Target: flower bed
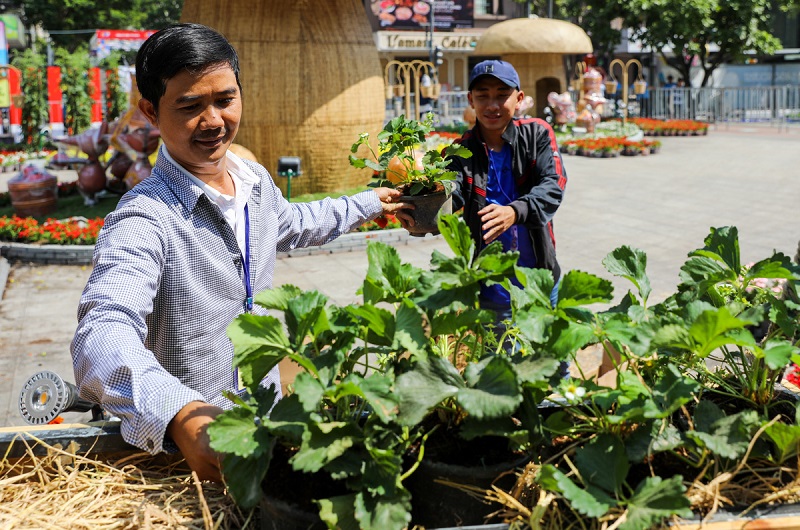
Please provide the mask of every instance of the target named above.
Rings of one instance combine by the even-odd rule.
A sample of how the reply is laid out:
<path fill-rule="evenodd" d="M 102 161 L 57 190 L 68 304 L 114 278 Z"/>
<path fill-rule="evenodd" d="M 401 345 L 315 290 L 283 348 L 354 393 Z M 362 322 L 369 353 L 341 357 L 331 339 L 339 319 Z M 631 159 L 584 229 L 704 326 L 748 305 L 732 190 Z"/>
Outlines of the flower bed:
<path fill-rule="evenodd" d="M 98 234 L 104 223 L 104 219 L 100 218 L 89 220 L 82 218 L 74 218 L 66 220 L 49 219 L 41 224 L 35 219 L 30 217 L 22 218 L 15 215 L 11 217 L 6 216 L 0 217 L 0 241 L 7 241 L 27 243 L 55 244 L 66 245 L 91 245 L 96 242 Z"/>
<path fill-rule="evenodd" d="M 560 148 L 562 152 L 571 155 L 609 158 L 621 155 L 628 156 L 647 155 L 659 153 L 661 142 L 647 140 L 633 141 L 623 137 L 606 137 L 604 138 L 588 138 L 564 140 L 561 144 Z"/>
<path fill-rule="evenodd" d="M 42 151 L 34 151 L 30 152 L 22 151 L 0 151 L 0 171 L 5 172 L 18 170 L 22 164 L 32 159 L 38 159 L 45 158 L 53 154 L 53 151 L 46 150 Z"/>
<path fill-rule="evenodd" d="M 709 123 L 692 120 L 662 120 L 646 118 L 635 118 L 631 120 L 644 131 L 645 135 L 654 136 L 691 136 L 706 135 L 708 131 Z"/>

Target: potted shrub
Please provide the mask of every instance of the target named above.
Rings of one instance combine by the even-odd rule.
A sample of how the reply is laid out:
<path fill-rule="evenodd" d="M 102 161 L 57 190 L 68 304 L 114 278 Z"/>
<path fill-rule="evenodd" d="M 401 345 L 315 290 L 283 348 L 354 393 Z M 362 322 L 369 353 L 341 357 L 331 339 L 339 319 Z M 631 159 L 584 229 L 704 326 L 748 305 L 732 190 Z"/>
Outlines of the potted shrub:
<path fill-rule="evenodd" d="M 378 145 L 377 154 L 369 143 L 369 133 L 362 133 L 351 149 L 350 164 L 358 168 L 369 168 L 378 173 L 378 178 L 370 186 L 395 186 L 404 193 L 401 201 L 415 204 L 415 209 L 409 211 L 416 224 L 408 231 L 415 236 L 423 236 L 428 233 L 438 234 L 437 217 L 440 211 L 449 213 L 449 198 L 454 185 L 455 172 L 447 170 L 449 159 L 454 156 L 469 158 L 472 152 L 459 144 L 450 144 L 440 150 L 435 148 L 427 150 L 420 159 L 414 149 L 424 144 L 426 137 L 433 129 L 433 114 L 429 113 L 423 122 L 399 116 L 389 121 L 378 135 Z M 362 145 L 369 149 L 369 156 L 362 158 L 355 155 Z"/>

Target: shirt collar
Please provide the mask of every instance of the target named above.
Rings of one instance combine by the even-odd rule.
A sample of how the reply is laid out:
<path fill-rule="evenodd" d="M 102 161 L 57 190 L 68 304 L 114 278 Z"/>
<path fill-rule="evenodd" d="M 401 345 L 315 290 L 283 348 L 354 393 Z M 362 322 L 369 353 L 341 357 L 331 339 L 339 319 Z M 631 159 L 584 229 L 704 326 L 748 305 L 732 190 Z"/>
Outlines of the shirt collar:
<path fill-rule="evenodd" d="M 234 182 L 237 194 L 243 193 L 245 201 L 248 199 L 254 185 L 259 182 L 259 178 L 243 161 L 243 160 L 229 150 L 226 153 L 228 165 L 228 170 Z M 161 149 L 166 160 L 206 194 L 211 202 L 222 205 L 233 201 L 235 197 L 228 196 L 223 194 L 189 172 L 171 157 L 166 146 L 162 144 Z"/>

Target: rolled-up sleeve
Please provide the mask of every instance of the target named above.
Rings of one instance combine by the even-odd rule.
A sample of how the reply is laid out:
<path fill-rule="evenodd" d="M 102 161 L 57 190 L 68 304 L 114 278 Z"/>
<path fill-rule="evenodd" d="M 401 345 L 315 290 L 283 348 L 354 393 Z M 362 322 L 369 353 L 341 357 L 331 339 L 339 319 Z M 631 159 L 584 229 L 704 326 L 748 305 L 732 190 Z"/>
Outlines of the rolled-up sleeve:
<path fill-rule="evenodd" d="M 163 445 L 167 425 L 179 410 L 189 402 L 204 399 L 200 393 L 187 387 L 162 367 L 153 353 L 144 346 L 148 330 L 146 319 L 153 310 L 165 261 L 164 231 L 156 219 L 140 209 L 129 207 L 112 212 L 108 217 L 95 248 L 92 273 L 82 295 L 78 310 L 78 326 L 71 348 L 76 380 L 82 398 L 101 404 L 108 412 L 120 418 L 123 437 L 128 443 L 154 454 L 165 449 Z"/>

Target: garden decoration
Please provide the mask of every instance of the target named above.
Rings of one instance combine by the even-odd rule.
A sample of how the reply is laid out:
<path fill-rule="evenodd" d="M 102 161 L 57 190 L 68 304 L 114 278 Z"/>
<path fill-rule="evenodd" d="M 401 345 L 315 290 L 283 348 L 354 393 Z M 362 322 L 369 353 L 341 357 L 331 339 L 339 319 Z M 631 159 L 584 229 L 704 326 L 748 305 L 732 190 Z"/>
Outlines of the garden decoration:
<path fill-rule="evenodd" d="M 800 359 L 797 341 L 800 336 L 800 267 L 779 253 L 750 265 L 740 263 L 736 228 L 713 228 L 702 247 L 689 255 L 676 293 L 659 304 L 650 304 L 645 253 L 624 245 L 610 253 L 603 262 L 609 273 L 631 280 L 633 288 L 613 307 L 595 312 L 591 306 L 612 302 L 612 282 L 586 272 L 569 270 L 561 279 L 559 302 L 552 308 L 548 298 L 554 282 L 550 271 L 516 267 L 517 255 L 492 244 L 476 256 L 468 228 L 457 216 L 443 215 L 438 225 L 454 257 L 435 252 L 428 271 L 401 262 L 396 249 L 373 241 L 368 248 L 369 266 L 362 289 L 363 305 L 331 306 L 323 295 L 287 285 L 258 294 L 258 304 L 283 313 L 286 327 L 276 317 L 242 314 L 227 331 L 234 344 L 234 360 L 247 392 L 231 397 L 238 406 L 220 416 L 209 428 L 212 446 L 224 454 L 223 472 L 233 497 L 246 507 L 262 502 L 272 518 L 284 512 L 273 498 L 291 481 L 318 486 L 311 514 L 330 528 L 398 529 L 437 520 L 424 510 L 433 487 L 423 469 L 436 462 L 466 465 L 472 447 L 501 461 L 528 462 L 515 488 L 461 486 L 471 492 L 487 490 L 509 502 L 502 511 L 522 528 L 611 527 L 640 530 L 692 515 L 693 509 L 704 515 L 723 505 L 753 506 L 768 500 L 794 499 L 800 441 L 798 402 L 777 385 L 785 369 Z M 592 344 L 620 354 L 614 385 L 608 388 L 583 378 L 564 380 L 557 375 L 559 362 Z M 513 318 L 500 340 L 485 329 L 495 316 L 476 305 L 481 282 L 501 282 L 511 291 Z M 303 368 L 288 395 L 273 406 L 275 392 L 258 386 L 264 375 L 285 357 Z M 506 340 L 515 345 L 510 355 L 502 345 Z M 456 508 L 452 518 L 471 512 Z M 470 502 L 465 493 L 456 507 Z M 513 274 L 523 287 L 509 283 Z M 447 511 L 434 503 L 434 512 Z"/>
<path fill-rule="evenodd" d="M 450 144 L 441 149 L 433 148 L 428 150 L 420 157 L 415 150 L 425 143 L 426 136 L 433 130 L 433 114 L 429 113 L 422 122 L 400 116 L 389 121 L 378 135 L 378 145 L 377 154 L 369 143 L 370 137 L 368 133 L 361 133 L 357 142 L 351 146 L 350 164 L 358 168 L 369 168 L 378 173 L 376 178 L 369 186 L 394 186 L 402 192 L 401 201 L 415 204 L 416 208 L 408 211 L 415 221 L 415 226 L 409 229 L 410 235 L 423 236 L 428 233 L 438 234 L 437 216 L 440 212 L 449 213 L 449 200 L 455 181 L 456 173 L 447 169 L 450 157 L 457 156 L 467 158 L 471 156 L 471 152 L 459 144 Z M 361 146 L 366 146 L 371 156 L 362 158 L 355 155 Z"/>
<path fill-rule="evenodd" d="M 569 123 L 574 123 L 577 116 L 574 103 L 569 92 L 565 92 L 559 95 L 557 92 L 550 92 L 547 97 L 549 105 L 552 107 L 555 122 L 554 126 L 563 126 Z"/>
<path fill-rule="evenodd" d="M 95 194 L 106 188 L 106 182 L 105 169 L 100 161 L 100 157 L 105 154 L 109 146 L 107 134 L 109 129 L 109 123 L 103 122 L 100 127 L 88 129 L 78 135 L 55 138 L 54 141 L 59 144 L 77 147 L 87 156 L 78 172 L 78 188 L 84 198 L 84 202 L 88 206 L 96 204 Z M 69 163 L 76 164 L 77 160 L 71 159 Z M 55 164 L 59 163 L 57 158 Z"/>

